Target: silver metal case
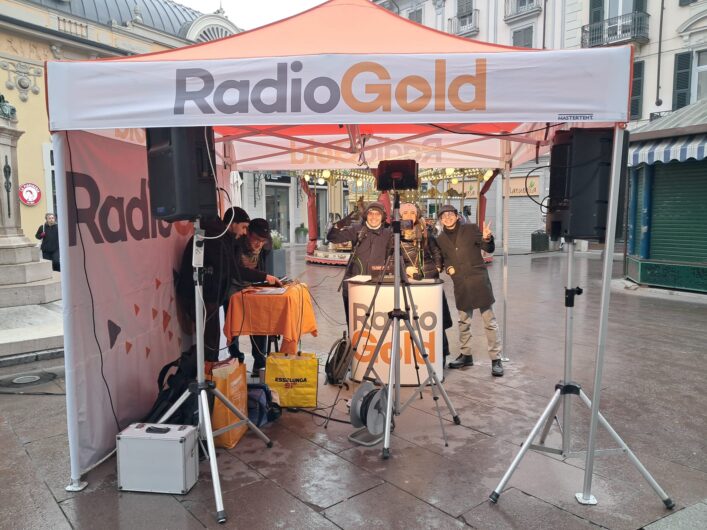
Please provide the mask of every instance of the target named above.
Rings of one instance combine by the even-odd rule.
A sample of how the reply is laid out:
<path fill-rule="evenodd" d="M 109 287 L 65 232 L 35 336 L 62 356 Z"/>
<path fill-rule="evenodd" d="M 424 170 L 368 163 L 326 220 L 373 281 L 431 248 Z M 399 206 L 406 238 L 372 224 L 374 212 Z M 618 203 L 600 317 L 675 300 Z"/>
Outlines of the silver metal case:
<path fill-rule="evenodd" d="M 198 432 L 195 426 L 141 423 L 137 423 L 129 426 L 117 435 L 118 490 L 179 494 L 186 494 L 196 482 L 198 477 Z"/>

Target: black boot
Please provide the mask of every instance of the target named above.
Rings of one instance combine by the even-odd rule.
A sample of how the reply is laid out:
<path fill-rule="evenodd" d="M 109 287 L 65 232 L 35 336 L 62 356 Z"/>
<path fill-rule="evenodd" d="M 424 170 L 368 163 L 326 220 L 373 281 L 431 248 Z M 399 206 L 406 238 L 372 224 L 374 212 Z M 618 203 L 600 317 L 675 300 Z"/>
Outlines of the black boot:
<path fill-rule="evenodd" d="M 500 377 L 504 375 L 504 370 L 502 365 L 502 361 L 499 359 L 497 359 L 492 361 L 492 367 L 491 371 L 493 376 Z"/>
<path fill-rule="evenodd" d="M 459 355 L 454 361 L 449 363 L 448 366 L 451 369 L 460 369 L 466 367 L 473 366 L 473 357 L 470 355 Z"/>

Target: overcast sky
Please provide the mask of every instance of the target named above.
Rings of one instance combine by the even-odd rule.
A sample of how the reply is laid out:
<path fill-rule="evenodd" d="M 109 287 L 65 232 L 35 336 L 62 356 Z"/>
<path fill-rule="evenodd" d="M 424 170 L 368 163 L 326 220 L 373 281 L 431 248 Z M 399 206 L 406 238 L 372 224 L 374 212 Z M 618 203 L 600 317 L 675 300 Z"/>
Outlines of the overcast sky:
<path fill-rule="evenodd" d="M 213 13 L 221 5 L 230 21 L 240 28 L 246 30 L 252 29 L 293 15 L 325 2 L 325 0 L 206 0 L 173 0 L 176 2 L 204 13 Z"/>

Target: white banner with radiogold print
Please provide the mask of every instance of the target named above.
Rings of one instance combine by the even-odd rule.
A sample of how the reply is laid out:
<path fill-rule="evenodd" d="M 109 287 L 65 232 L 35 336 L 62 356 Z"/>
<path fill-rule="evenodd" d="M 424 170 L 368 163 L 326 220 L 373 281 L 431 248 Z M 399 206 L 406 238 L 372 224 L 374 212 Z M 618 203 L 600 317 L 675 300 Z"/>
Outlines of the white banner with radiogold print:
<path fill-rule="evenodd" d="M 388 318 L 388 312 L 394 308 L 394 286 L 390 284 L 382 285 L 376 297 L 374 306 L 368 323 L 363 330 L 366 313 L 373 298 L 376 287 L 375 283 L 361 283 L 349 280 L 349 295 L 350 335 L 352 344 L 356 344 L 357 337 L 362 333 L 352 365 L 352 376 L 354 380 L 361 381 L 378 344 L 385 339 L 374 366 L 379 377 L 387 382 L 391 356 L 392 342 L 392 326 L 384 339 L 382 333 Z M 428 284 L 413 284 L 411 289 L 422 333 L 422 341 L 434 369 L 441 380 L 443 375 L 442 334 L 443 330 L 442 317 L 442 283 Z M 416 385 L 429 377 L 419 350 L 415 349 L 415 357 L 420 368 L 419 381 L 412 352 L 413 348 L 409 333 L 401 320 L 401 339 L 400 384 L 405 385 Z M 401 291 L 401 306 L 404 305 Z"/>

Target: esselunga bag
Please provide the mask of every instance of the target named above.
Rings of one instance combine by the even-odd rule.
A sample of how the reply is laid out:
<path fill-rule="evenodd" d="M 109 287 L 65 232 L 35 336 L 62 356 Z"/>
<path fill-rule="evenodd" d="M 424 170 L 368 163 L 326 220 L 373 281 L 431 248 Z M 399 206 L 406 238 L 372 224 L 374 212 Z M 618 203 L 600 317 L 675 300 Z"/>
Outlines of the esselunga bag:
<path fill-rule="evenodd" d="M 265 375 L 266 383 L 279 397 L 281 407 L 313 408 L 317 406 L 318 372 L 318 361 L 314 353 L 308 353 L 298 352 L 297 354 L 275 353 L 268 354 Z"/>

